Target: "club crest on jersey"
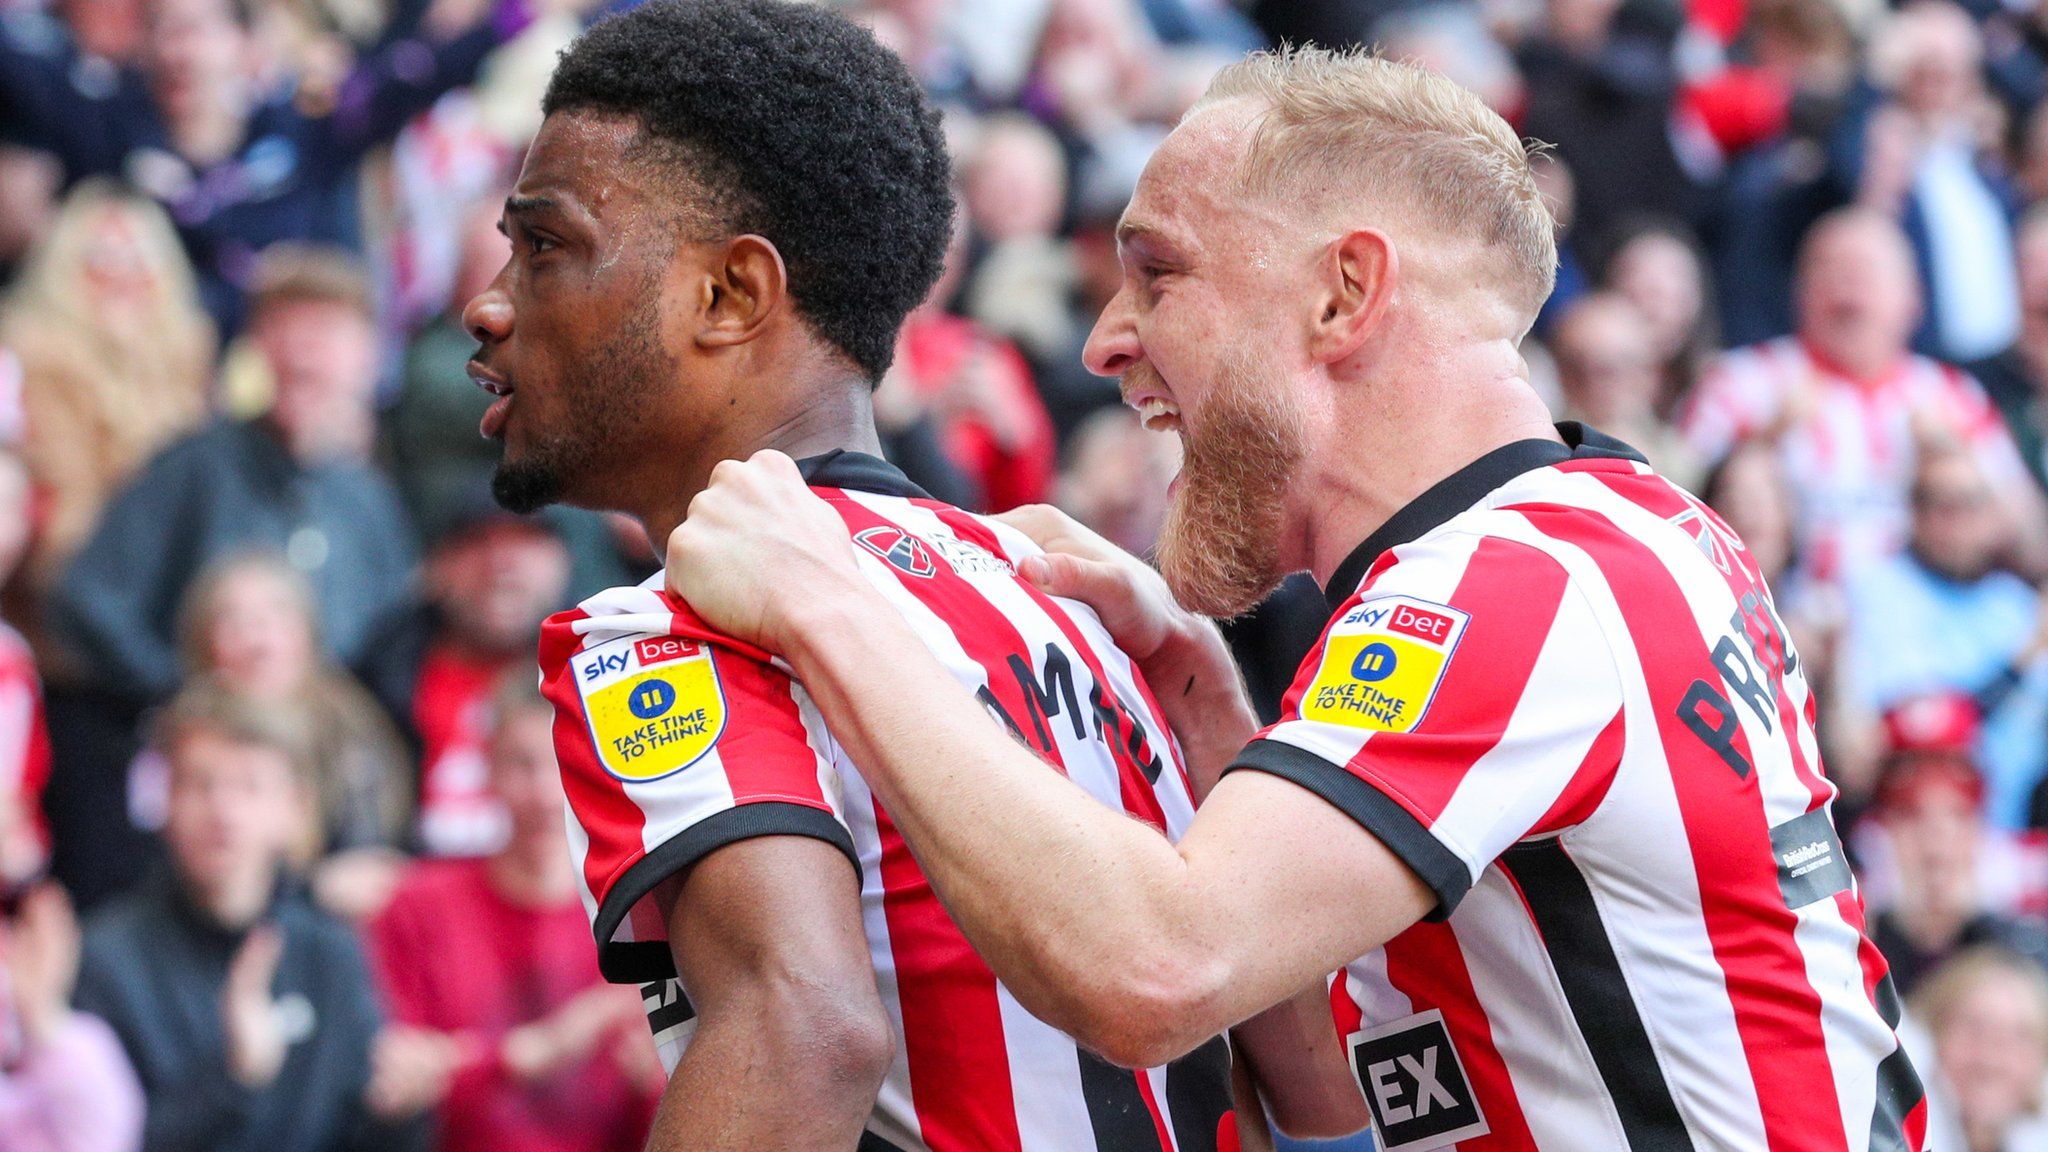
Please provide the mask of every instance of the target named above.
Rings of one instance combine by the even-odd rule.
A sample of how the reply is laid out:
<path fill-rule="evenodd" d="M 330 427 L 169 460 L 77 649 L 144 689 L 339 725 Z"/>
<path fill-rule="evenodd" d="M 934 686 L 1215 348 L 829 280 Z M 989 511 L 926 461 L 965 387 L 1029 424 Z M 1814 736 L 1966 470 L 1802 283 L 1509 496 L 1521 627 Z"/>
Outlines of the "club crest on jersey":
<path fill-rule="evenodd" d="M 582 698 L 587 725 L 601 764 L 614 778 L 633 783 L 652 781 L 686 769 L 715 745 L 727 719 L 725 700 L 711 655 L 704 645 L 682 637 L 663 636 L 615 640 L 572 656 L 572 666 Z"/>
<path fill-rule="evenodd" d="M 1351 609 L 1332 629 L 1317 672 L 1299 705 L 1303 719 L 1375 731 L 1410 732 L 1425 715 L 1469 620 L 1467 612 L 1404 595 L 1367 601 Z"/>
<path fill-rule="evenodd" d="M 1671 524 L 1688 534 L 1702 553 L 1724 574 L 1732 574 L 1735 569 L 1730 552 L 1745 550 L 1742 542 L 1724 527 L 1719 526 L 1697 508 L 1689 508 L 1670 519 Z"/>
<path fill-rule="evenodd" d="M 931 552 L 924 542 L 893 526 L 878 526 L 861 531 L 853 537 L 856 544 L 902 571 L 921 578 L 929 578 L 936 573 L 936 565 Z"/>

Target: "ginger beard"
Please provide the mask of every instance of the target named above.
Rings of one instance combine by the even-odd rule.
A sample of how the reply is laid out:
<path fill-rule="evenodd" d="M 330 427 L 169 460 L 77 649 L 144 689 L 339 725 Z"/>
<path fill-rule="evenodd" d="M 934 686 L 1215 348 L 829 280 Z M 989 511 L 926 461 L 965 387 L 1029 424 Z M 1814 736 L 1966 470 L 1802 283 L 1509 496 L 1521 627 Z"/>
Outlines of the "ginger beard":
<path fill-rule="evenodd" d="M 1231 353 L 1219 368 L 1214 386 L 1196 411 L 1182 410 L 1182 470 L 1167 509 L 1157 551 L 1159 569 L 1182 606 L 1208 617 L 1229 618 L 1250 610 L 1274 590 L 1284 577 L 1278 559 L 1286 494 L 1307 451 L 1306 430 L 1281 381 L 1249 353 Z M 1131 376 L 1157 378 L 1150 365 L 1140 364 Z M 1126 379 L 1126 394 L 1132 393 L 1134 380 Z"/>

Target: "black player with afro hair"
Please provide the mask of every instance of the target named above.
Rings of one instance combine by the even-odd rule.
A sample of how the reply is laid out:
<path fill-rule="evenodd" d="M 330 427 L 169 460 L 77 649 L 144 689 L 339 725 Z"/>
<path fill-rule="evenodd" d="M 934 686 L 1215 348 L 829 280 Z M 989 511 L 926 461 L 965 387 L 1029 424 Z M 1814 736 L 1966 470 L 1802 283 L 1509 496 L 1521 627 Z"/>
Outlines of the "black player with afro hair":
<path fill-rule="evenodd" d="M 480 345 L 469 374 L 497 396 L 480 428 L 503 445 L 493 493 L 515 511 L 561 502 L 631 513 L 660 547 L 720 463 L 771 449 L 883 474 L 876 431 L 870 393 L 889 363 L 900 324 L 937 281 L 953 222 L 948 165 L 936 117 L 904 65 L 862 29 L 827 10 L 772 0 L 655 0 L 596 25 L 565 51 L 544 99 L 545 116 L 503 212 L 511 258 L 463 316 Z M 674 1066 L 650 1149 L 888 1149 L 867 1127 L 895 1049 L 862 922 L 861 874 L 818 825 L 840 828 L 815 808 L 769 802 L 735 809 L 666 841 L 605 886 L 596 926 L 605 976 L 659 990 L 650 1019 L 665 1044 L 695 1011 L 688 1047 Z M 719 722 L 719 755 L 740 761 L 776 739 L 756 718 Z M 617 781 L 585 775 L 565 754 L 565 784 L 581 815 L 592 791 L 624 804 Z M 658 910 L 670 943 L 651 940 L 637 914 Z M 633 909 L 632 943 L 607 918 Z M 677 774 L 691 788 L 718 770 L 698 767 Z M 688 1001 L 663 981 L 674 974 L 689 986 Z"/>
<path fill-rule="evenodd" d="M 875 450 L 867 394 L 888 367 L 901 323 L 938 280 L 953 222 L 950 172 L 938 119 L 904 64 L 857 25 L 824 8 L 776 0 L 656 0 L 598 23 L 564 51 L 543 100 L 544 120 L 504 214 L 514 254 L 491 287 L 469 304 L 464 323 L 481 345 L 470 371 L 486 389 L 502 395 L 481 428 L 505 447 L 493 489 L 501 503 L 521 512 L 559 501 L 638 514 L 658 542 L 677 521 L 718 460 L 772 447 L 798 455 L 834 448 Z"/>
<path fill-rule="evenodd" d="M 887 368 L 901 321 L 925 296 L 940 274 L 952 218 L 950 176 L 938 119 L 899 60 L 876 49 L 869 37 L 827 10 L 771 0 L 671 0 L 647 5 L 628 18 L 603 21 L 565 52 L 543 99 L 543 112 L 596 111 L 631 116 L 716 198 L 723 227 L 763 235 L 778 247 L 787 266 L 790 294 L 821 337 L 847 353 L 873 381 Z"/>

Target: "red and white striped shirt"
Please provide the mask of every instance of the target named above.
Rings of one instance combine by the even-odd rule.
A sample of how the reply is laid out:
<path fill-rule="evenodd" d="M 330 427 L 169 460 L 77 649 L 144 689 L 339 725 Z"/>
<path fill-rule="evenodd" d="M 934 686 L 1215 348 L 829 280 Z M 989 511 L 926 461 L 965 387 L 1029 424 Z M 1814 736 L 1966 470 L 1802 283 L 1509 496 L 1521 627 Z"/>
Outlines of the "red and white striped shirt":
<path fill-rule="evenodd" d="M 1332 985 L 1333 1015 L 1388 1152 L 1441 1148 L 1591 1152 L 1652 1149 L 1919 1150 L 1925 1123 L 1920 1087 L 1896 1040 L 1897 1005 L 1883 960 L 1864 935 L 1864 909 L 1829 813 L 1832 796 L 1813 736 L 1814 701 L 1763 581 L 1742 543 L 1715 515 L 1616 441 L 1561 424 L 1568 445 L 1524 440 L 1491 453 L 1422 495 L 1352 554 L 1329 585 L 1337 613 L 1285 699 L 1282 719 L 1245 749 L 1233 769 L 1271 771 L 1316 791 L 1389 845 L 1439 896 L 1436 912 L 1342 972 Z"/>
<path fill-rule="evenodd" d="M 1811 553 L 1805 559 L 1817 579 L 1833 581 L 1860 564 L 1895 553 L 1906 541 L 1909 528 L 1908 499 L 1916 467 L 1918 438 L 1928 435 L 1944 435 L 1972 449 L 1994 486 L 2016 490 L 2029 484 L 2025 465 L 1998 411 L 1976 381 L 1956 367 L 1910 353 L 1878 380 L 1858 381 L 1821 360 L 1797 337 L 1787 337 L 1727 352 L 1704 379 L 1682 418 L 1682 434 L 1702 460 L 1719 461 L 1741 440 L 1768 434 L 1778 437 L 1779 458 L 1797 505 L 1800 535 Z"/>
<path fill-rule="evenodd" d="M 695 1025 L 650 894 L 659 882 L 719 847 L 753 835 L 809 835 L 840 846 L 860 871 L 862 911 L 878 984 L 899 1038 L 863 1147 L 943 1152 L 1214 1152 L 1229 1120 L 1228 1055 L 1221 1037 L 1172 1065 L 1133 1073 L 1109 1065 L 1022 1009 L 952 923 L 891 820 L 785 665 L 717 633 L 663 591 L 660 575 L 639 588 L 609 590 L 546 622 L 541 640 L 543 689 L 557 709 L 556 743 L 573 816 L 569 830 L 606 977 L 641 984 L 663 1058 L 673 1070 Z M 1177 838 L 1192 818 L 1192 793 L 1178 751 L 1142 679 L 1086 606 L 1050 598 L 1014 575 L 1014 560 L 1038 551 L 1020 532 L 928 499 L 891 467 L 871 457 L 838 452 L 801 463 L 814 488 L 844 519 L 862 568 L 936 655 L 1014 735 L 1099 800 Z"/>

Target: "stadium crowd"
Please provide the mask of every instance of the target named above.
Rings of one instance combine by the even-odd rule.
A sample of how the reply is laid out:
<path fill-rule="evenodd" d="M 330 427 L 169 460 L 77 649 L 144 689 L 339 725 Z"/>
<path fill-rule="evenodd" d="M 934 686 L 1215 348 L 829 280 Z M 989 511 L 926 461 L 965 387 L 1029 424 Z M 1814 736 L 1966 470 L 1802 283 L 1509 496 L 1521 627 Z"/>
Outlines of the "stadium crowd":
<path fill-rule="evenodd" d="M 653 571 L 649 543 L 620 518 L 560 509 L 526 519 L 496 509 L 460 311 L 507 255 L 495 222 L 555 54 L 604 4 L 563 0 L 0 0 L 0 1109 L 0 1152 L 396 1148 L 549 1152 L 639 1148 L 662 1081 L 635 991 L 601 983 L 565 841 L 548 710 L 534 686 L 534 636 L 544 615 Z M 1722 515 L 1756 553 L 1821 701 L 1820 736 L 1881 949 L 1907 1002 L 1915 1057 L 1935 1104 L 1933 1147 L 1981 1152 L 2048 1149 L 2048 137 L 2048 4 L 1998 0 L 1256 0 L 860 0 L 847 8 L 909 62 L 944 110 L 962 211 L 945 279 L 906 326 L 875 403 L 893 457 L 930 493 L 981 510 L 1052 501 L 1133 552 L 1153 544 L 1178 452 L 1081 367 L 1080 342 L 1120 279 L 1112 231 L 1145 158 L 1222 62 L 1278 40 L 1377 44 L 1473 87 L 1532 139 L 1564 243 L 1558 288 L 1524 349 L 1556 412 L 1630 441 Z M 1301 576 L 1227 631 L 1269 717 L 1327 612 Z"/>

